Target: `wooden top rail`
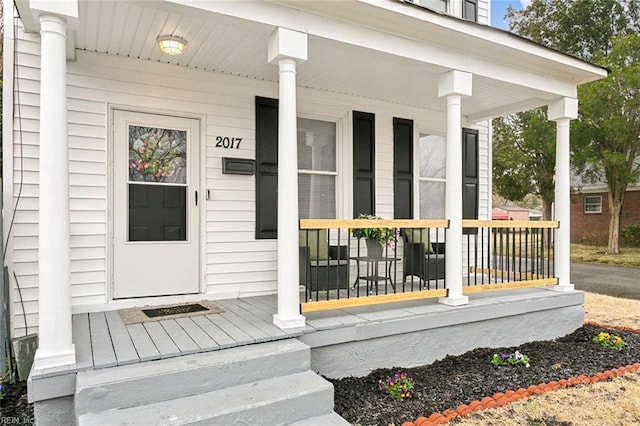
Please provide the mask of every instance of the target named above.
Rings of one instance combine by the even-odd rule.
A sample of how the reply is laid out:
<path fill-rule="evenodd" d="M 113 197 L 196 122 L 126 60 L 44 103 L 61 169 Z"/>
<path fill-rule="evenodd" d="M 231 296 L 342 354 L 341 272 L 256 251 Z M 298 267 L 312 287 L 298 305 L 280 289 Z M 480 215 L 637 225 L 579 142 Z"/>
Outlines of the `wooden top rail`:
<path fill-rule="evenodd" d="M 449 220 L 416 220 L 404 219 L 390 220 L 384 219 L 380 220 L 372 219 L 301 219 L 299 228 L 302 230 L 321 229 L 348 229 L 371 228 L 448 228 L 449 224 Z"/>
<path fill-rule="evenodd" d="M 463 220 L 463 228 L 526 228 L 530 229 L 534 228 L 559 228 L 559 222 L 555 221 L 518 221 L 496 220 Z"/>

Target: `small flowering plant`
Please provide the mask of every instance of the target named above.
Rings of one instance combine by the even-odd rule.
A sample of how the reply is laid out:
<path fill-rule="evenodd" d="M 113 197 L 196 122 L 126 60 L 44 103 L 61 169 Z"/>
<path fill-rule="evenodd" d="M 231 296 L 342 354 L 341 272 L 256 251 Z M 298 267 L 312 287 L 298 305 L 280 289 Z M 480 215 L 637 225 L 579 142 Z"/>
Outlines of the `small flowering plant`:
<path fill-rule="evenodd" d="M 518 351 L 513 352 L 515 353 L 510 354 L 502 353 L 498 354 L 494 354 L 491 360 L 491 364 L 498 366 L 512 365 L 516 365 L 521 364 L 528 368 L 530 365 L 530 358 L 526 355 Z"/>
<path fill-rule="evenodd" d="M 621 351 L 626 344 L 621 337 L 611 334 L 604 332 L 602 332 L 593 338 L 593 341 L 605 347 L 615 349 Z"/>
<path fill-rule="evenodd" d="M 393 229 L 385 228 L 356 228 L 352 230 L 353 236 L 357 238 L 373 239 L 378 241 L 382 245 L 390 244 L 393 249 L 400 233 L 400 228 Z M 364 220 L 383 220 L 383 217 L 372 215 L 360 214 L 357 219 Z"/>
<path fill-rule="evenodd" d="M 410 373 L 403 372 L 399 372 L 388 378 L 379 380 L 378 383 L 379 390 L 383 391 L 392 396 L 400 399 L 411 398 L 414 392 L 414 381 Z"/>

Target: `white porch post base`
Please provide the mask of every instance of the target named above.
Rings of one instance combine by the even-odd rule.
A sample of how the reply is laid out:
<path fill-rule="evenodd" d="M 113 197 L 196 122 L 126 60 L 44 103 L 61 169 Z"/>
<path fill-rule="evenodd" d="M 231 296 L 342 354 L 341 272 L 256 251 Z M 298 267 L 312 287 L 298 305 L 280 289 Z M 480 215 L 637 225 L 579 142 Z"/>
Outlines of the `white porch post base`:
<path fill-rule="evenodd" d="M 277 326 L 282 329 L 305 327 L 306 323 L 306 318 L 302 315 L 296 315 L 285 317 L 278 314 L 273 314 L 273 323 Z"/>
<path fill-rule="evenodd" d="M 52 354 L 48 354 L 40 349 L 37 349 L 35 354 L 33 368 L 36 370 L 42 370 L 50 368 L 72 365 L 76 363 L 75 352 L 75 345 L 71 344 L 71 350 L 64 352 L 60 352 Z"/>
<path fill-rule="evenodd" d="M 555 286 L 549 287 L 551 290 L 558 291 L 562 292 L 573 291 L 575 290 L 575 286 L 572 284 L 567 284 L 559 283 L 559 284 Z"/>
<path fill-rule="evenodd" d="M 469 300 L 468 296 L 461 295 L 459 296 L 454 296 L 450 297 L 450 296 L 439 298 L 438 301 L 441 304 L 452 306 L 456 306 L 465 305 L 469 303 Z"/>

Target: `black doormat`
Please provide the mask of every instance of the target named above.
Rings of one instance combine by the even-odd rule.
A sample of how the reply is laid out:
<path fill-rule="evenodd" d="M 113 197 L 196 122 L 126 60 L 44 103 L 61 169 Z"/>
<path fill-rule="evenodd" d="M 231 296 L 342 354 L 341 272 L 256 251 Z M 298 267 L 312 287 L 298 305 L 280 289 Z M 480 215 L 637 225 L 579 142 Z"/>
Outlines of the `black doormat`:
<path fill-rule="evenodd" d="M 142 309 L 142 311 L 147 317 L 152 318 L 164 316 L 175 315 L 198 312 L 208 311 L 209 309 L 199 304 L 184 304 L 186 305 L 181 305 L 169 307 L 150 309 Z"/>

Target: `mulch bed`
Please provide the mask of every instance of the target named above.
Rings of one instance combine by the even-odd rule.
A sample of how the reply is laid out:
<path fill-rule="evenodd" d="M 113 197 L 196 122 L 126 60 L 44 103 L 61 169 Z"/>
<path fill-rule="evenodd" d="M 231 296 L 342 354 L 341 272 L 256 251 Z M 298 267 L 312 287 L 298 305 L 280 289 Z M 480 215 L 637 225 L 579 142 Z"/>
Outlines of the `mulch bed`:
<path fill-rule="evenodd" d="M 329 379 L 335 386 L 335 411 L 351 423 L 362 425 L 399 425 L 406 421 L 413 421 L 421 416 L 428 416 L 432 413 L 445 411 L 497 393 L 526 388 L 533 384 L 555 381 L 581 375 L 592 376 L 600 372 L 640 362 L 640 334 L 629 330 L 611 329 L 593 325 L 585 325 L 571 334 L 554 340 L 533 342 L 510 348 L 482 348 L 473 350 L 459 356 L 450 356 L 426 366 L 409 368 L 378 369 L 364 377 L 351 377 L 340 379 Z M 378 389 L 378 380 L 388 378 L 399 371 L 405 371 L 412 375 L 415 383 L 413 398 L 404 400 L 391 397 Z M 493 366 L 490 361 L 494 353 L 512 353 L 516 350 L 528 355 L 531 361 L 529 369 L 521 365 L 507 366 Z M 608 332 L 619 336 L 628 344 L 622 351 L 606 348 L 591 340 L 601 332 Z"/>
<path fill-rule="evenodd" d="M 34 419 L 33 404 L 28 403 L 27 398 L 27 382 L 25 381 L 9 384 L 3 381 L 3 385 L 5 396 L 0 401 L 0 424 L 12 424 L 17 425 L 34 424 Z"/>
<path fill-rule="evenodd" d="M 329 379 L 335 386 L 335 411 L 350 422 L 364 426 L 373 425 L 399 425 L 406 421 L 413 421 L 421 416 L 428 416 L 434 412 L 442 412 L 500 392 L 525 388 L 533 384 L 560 380 L 581 375 L 592 376 L 600 372 L 640 362 L 640 332 L 605 328 L 594 325 L 585 325 L 570 335 L 550 341 L 533 342 L 510 348 L 482 348 L 473 350 L 459 356 L 450 356 L 426 366 L 410 368 L 379 369 L 364 377 L 338 379 Z M 26 382 L 18 382 L 13 385 L 5 385 L 5 396 L 0 402 L 0 420 L 9 418 L 15 424 L 33 424 L 33 404 L 27 403 Z M 410 399 L 396 399 L 378 390 L 378 380 L 387 378 L 399 371 L 405 371 L 411 373 L 415 382 L 414 396 Z M 516 349 L 530 357 L 532 365 L 528 368 L 520 365 L 498 367 L 491 364 L 490 360 L 494 353 L 513 353 Z M 621 352 L 603 347 L 593 342 L 593 337 L 603 331 L 618 335 L 628 344 Z"/>

